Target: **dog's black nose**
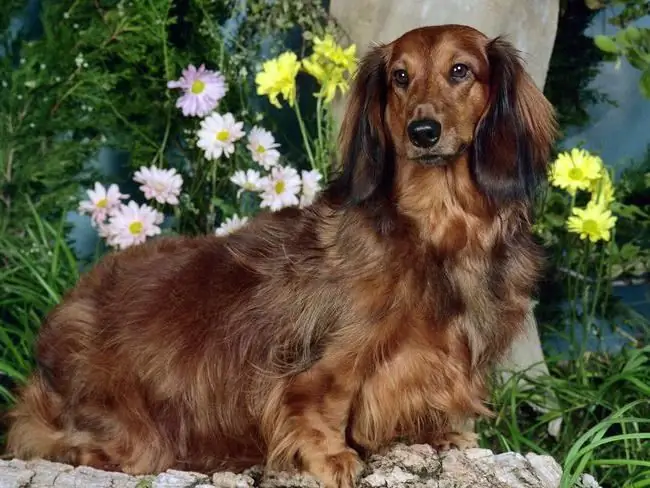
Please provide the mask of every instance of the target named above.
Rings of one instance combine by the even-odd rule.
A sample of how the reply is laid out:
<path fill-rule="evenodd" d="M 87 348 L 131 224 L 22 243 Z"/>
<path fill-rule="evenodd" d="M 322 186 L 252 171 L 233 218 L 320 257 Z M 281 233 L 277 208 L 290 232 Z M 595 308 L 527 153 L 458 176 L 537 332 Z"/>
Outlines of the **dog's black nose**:
<path fill-rule="evenodd" d="M 423 119 L 419 120 L 415 120 L 409 124 L 407 130 L 409 138 L 415 146 L 423 148 L 429 148 L 435 145 L 439 140 L 441 133 L 441 127 L 440 123 L 432 119 Z"/>

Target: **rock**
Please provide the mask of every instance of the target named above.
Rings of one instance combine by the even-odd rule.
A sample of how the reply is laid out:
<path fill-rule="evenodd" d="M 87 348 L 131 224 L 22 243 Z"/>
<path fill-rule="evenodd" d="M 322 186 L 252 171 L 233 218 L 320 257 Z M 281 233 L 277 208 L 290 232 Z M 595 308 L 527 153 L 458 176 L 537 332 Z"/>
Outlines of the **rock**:
<path fill-rule="evenodd" d="M 513 452 L 498 454 L 486 449 L 454 450 L 438 453 L 430 446 L 397 444 L 381 455 L 374 455 L 368 460 L 366 468 L 360 478 L 357 488 L 558 488 L 562 473 L 561 467 L 552 457 L 530 453 L 525 455 Z M 241 474 L 227 472 L 215 473 L 212 478 L 199 473 L 170 470 L 157 475 L 135 477 L 122 473 L 104 471 L 83 466 L 77 467 L 40 460 L 26 462 L 15 459 L 8 461 L 0 461 L 0 488 L 255 488 L 319 488 L 319 483 L 313 478 L 304 474 L 276 472 L 263 473 L 260 467 L 254 467 Z M 584 475 L 580 485 L 592 488 L 601 488 L 591 475 Z"/>
<path fill-rule="evenodd" d="M 219 488 L 247 488 L 255 486 L 255 480 L 250 476 L 242 474 L 235 474 L 230 472 L 214 473 L 212 480 L 213 486 Z"/>
<path fill-rule="evenodd" d="M 208 476 L 197 473 L 186 472 L 174 470 L 169 470 L 154 478 L 151 484 L 151 488 L 165 488 L 190 487 L 194 488 L 199 485 L 208 486 L 215 486 L 208 484 Z"/>

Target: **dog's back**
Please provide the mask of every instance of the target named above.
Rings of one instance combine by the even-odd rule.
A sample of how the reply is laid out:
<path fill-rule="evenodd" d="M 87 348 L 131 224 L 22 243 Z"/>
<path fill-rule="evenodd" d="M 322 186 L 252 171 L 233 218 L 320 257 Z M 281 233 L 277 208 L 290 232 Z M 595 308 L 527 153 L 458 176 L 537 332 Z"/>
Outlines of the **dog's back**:
<path fill-rule="evenodd" d="M 298 285 L 300 272 L 314 284 L 313 275 L 290 258 L 292 241 L 303 254 L 306 247 L 318 248 L 317 244 L 297 235 L 306 225 L 289 210 L 259 220 L 260 227 L 228 240 L 213 238 L 183 238 L 161 239 L 111 255 L 92 269 L 50 314 L 40 330 L 37 346 L 38 368 L 20 395 L 20 400 L 10 415 L 12 421 L 8 436 L 8 451 L 22 458 L 40 457 L 64 462 L 119 468 L 132 473 L 151 473 L 171 467 L 202 470 L 231 469 L 262 462 L 264 446 L 259 426 L 268 386 L 284 365 L 300 363 L 292 350 L 306 352 L 287 317 L 301 312 L 300 292 L 289 294 L 281 292 L 288 279 Z M 271 347 L 273 343 L 286 345 L 285 350 Z"/>

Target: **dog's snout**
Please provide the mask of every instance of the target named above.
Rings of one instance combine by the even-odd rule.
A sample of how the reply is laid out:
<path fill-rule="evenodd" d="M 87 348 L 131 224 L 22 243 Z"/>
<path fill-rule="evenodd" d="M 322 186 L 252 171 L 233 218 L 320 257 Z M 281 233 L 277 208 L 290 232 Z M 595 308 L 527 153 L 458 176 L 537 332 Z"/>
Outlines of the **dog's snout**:
<path fill-rule="evenodd" d="M 429 148 L 435 145 L 439 140 L 441 133 L 441 124 L 435 120 L 431 119 L 422 119 L 413 121 L 409 124 L 407 130 L 410 141 L 417 147 L 425 148 Z"/>

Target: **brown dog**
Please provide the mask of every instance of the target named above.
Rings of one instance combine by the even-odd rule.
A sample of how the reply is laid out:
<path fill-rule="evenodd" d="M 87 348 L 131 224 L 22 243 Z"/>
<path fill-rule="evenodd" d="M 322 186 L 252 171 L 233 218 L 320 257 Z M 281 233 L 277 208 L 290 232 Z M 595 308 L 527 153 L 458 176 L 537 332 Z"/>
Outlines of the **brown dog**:
<path fill-rule="evenodd" d="M 301 468 L 319 477 L 327 488 L 352 487 L 362 466 L 358 452 L 373 452 L 397 439 L 441 445 L 463 444 L 462 422 L 490 411 L 484 406 L 486 374 L 520 332 L 540 266 L 540 252 L 531 239 L 529 213 L 536 184 L 544 176 L 555 129 L 553 109 L 525 72 L 512 46 L 465 26 L 451 25 L 415 29 L 388 45 L 376 47 L 362 60 L 341 130 L 342 171 L 311 207 L 262 214 L 231 237 L 163 238 L 108 256 L 81 280 L 43 325 L 37 345 L 38 367 L 13 412 L 7 447 L 15 456 L 45 458 L 74 463 L 116 467 L 130 473 L 152 473 L 171 468 L 206 471 L 241 468 L 262 462 L 275 469 Z"/>

